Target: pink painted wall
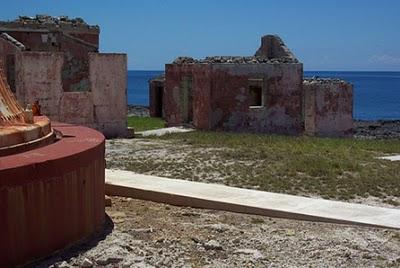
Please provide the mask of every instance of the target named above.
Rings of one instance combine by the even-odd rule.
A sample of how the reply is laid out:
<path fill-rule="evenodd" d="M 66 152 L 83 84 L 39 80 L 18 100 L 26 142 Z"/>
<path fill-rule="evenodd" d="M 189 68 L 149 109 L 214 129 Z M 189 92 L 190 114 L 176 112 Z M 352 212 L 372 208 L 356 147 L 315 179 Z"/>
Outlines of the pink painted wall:
<path fill-rule="evenodd" d="M 16 96 L 18 100 L 23 107 L 30 103 L 31 104 L 38 100 L 41 106 L 41 112 L 53 121 L 60 121 L 60 101 L 64 93 L 62 87 L 61 72 L 64 60 L 64 53 L 48 52 L 23 52 L 16 55 Z"/>
<path fill-rule="evenodd" d="M 16 55 L 16 95 L 18 100 L 24 107 L 28 104 L 38 100 L 42 109 L 42 114 L 48 116 L 51 120 L 83 125 L 94 128 L 100 131 L 108 137 L 122 136 L 126 135 L 127 122 L 126 112 L 127 98 L 126 94 L 127 86 L 127 59 L 125 54 L 109 54 L 89 53 L 88 58 L 88 91 L 80 91 L 70 92 L 64 88 L 62 73 L 65 59 L 65 54 L 61 52 L 23 52 Z"/>
<path fill-rule="evenodd" d="M 305 133 L 309 135 L 340 137 L 352 136 L 353 132 L 353 88 L 351 84 L 343 81 L 315 82 L 304 81 L 303 86 L 305 94 Z"/>
<path fill-rule="evenodd" d="M 96 123 L 96 128 L 107 136 L 111 137 L 118 136 L 125 136 L 127 127 L 127 58 L 126 54 L 100 53 L 89 53 L 89 60 L 90 86 L 92 95 L 94 114 L 94 119 Z"/>
<path fill-rule="evenodd" d="M 303 71 L 302 64 L 167 64 L 164 102 L 166 118 L 169 125 L 177 125 L 182 124 L 182 78 L 191 76 L 193 80 L 192 86 L 193 98 L 193 124 L 196 128 L 235 131 L 247 131 L 269 133 L 294 134 L 301 134 L 303 130 L 302 107 L 303 100 L 302 87 Z M 258 79 L 262 81 L 264 103 L 261 107 L 251 108 L 249 94 L 249 79 Z"/>

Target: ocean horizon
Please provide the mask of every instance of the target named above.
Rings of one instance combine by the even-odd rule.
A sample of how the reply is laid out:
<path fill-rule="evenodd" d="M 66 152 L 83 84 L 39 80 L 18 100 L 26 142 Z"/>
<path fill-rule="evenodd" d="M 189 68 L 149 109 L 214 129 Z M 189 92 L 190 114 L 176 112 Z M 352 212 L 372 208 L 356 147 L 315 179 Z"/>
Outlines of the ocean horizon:
<path fill-rule="evenodd" d="M 310 77 L 317 76 L 323 78 L 339 78 L 347 81 L 353 84 L 354 88 L 354 98 L 353 115 L 355 119 L 362 120 L 400 120 L 400 72 L 392 71 L 384 72 L 386 71 L 304 71 L 304 77 Z M 148 85 L 148 80 L 163 73 L 163 71 L 153 70 L 155 71 L 141 70 L 128 70 L 128 104 L 133 105 L 149 106 Z"/>

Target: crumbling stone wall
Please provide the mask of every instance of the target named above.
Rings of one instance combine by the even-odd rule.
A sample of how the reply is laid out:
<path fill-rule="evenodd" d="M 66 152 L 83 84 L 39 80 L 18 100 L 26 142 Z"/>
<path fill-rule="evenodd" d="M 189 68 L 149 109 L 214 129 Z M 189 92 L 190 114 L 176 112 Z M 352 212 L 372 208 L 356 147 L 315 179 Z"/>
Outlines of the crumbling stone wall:
<path fill-rule="evenodd" d="M 297 134 L 302 133 L 302 65 L 298 64 L 228 64 L 224 63 L 204 64 L 174 64 L 166 65 L 165 108 L 166 119 L 169 125 L 176 125 L 190 123 L 196 128 L 235 131 L 248 131 L 268 133 Z M 185 77 L 192 77 L 192 100 L 193 120 L 189 123 L 185 121 L 182 97 L 182 82 Z M 251 107 L 249 87 L 252 79 L 259 79 L 262 84 L 263 103 L 258 107 Z"/>
<path fill-rule="evenodd" d="M 64 52 L 65 59 L 62 73 L 63 89 L 66 91 L 85 91 L 89 90 L 89 64 L 88 53 L 93 52 L 98 52 L 99 40 L 99 28 L 96 26 L 91 26 L 87 24 L 81 19 L 70 19 L 67 17 L 52 17 L 44 15 L 39 15 L 35 17 L 19 17 L 17 20 L 9 22 L 0 22 L 0 31 L 5 33 L 24 46 L 24 50 L 31 51 Z"/>
<path fill-rule="evenodd" d="M 0 50 L 0 64 L 5 62 L 8 69 L 12 68 L 12 73 L 8 71 L 9 83 L 16 81 L 15 87 L 17 99 L 25 106 L 37 100 L 41 106 L 41 112 L 52 120 L 85 125 L 102 131 L 107 137 L 126 136 L 126 119 L 127 59 L 125 54 L 104 54 L 98 53 L 100 27 L 87 25 L 81 18 L 71 19 L 63 17 L 37 16 L 35 17 L 22 17 L 12 22 L 0 22 Z M 3 60 L 12 58 L 13 62 Z"/>
<path fill-rule="evenodd" d="M 22 16 L 12 21 L 0 21 L 0 32 L 5 32 L 12 36 L 17 40 L 25 45 L 27 50 L 38 51 L 58 51 L 61 42 L 60 37 L 66 35 L 97 47 L 99 46 L 99 38 L 100 28 L 96 25 L 88 25 L 82 18 L 70 18 L 66 16 L 55 17 L 44 15 L 38 15 L 34 17 Z"/>
<path fill-rule="evenodd" d="M 340 137 L 352 136 L 353 132 L 353 88 L 351 84 L 342 80 L 332 79 L 306 79 L 303 84 L 304 94 L 304 101 L 305 107 L 304 111 L 305 115 L 304 117 L 305 133 L 309 135 Z"/>
<path fill-rule="evenodd" d="M 261 47 L 256 51 L 255 56 L 268 59 L 277 59 L 275 58 L 284 59 L 289 59 L 294 61 L 298 61 L 294 55 L 284 43 L 280 37 L 276 35 L 267 35 L 262 37 L 261 42 Z"/>
<path fill-rule="evenodd" d="M 111 54 L 89 53 L 89 68 L 88 81 L 89 88 L 87 91 L 67 92 L 63 89 L 63 84 L 62 73 L 65 59 L 64 53 L 44 52 L 23 52 L 16 56 L 17 97 L 20 103 L 25 106 L 38 100 L 41 106 L 41 112 L 47 116 L 53 121 L 58 121 L 88 126 L 101 131 L 108 137 L 125 136 L 127 127 L 126 117 L 127 59 L 125 54 Z"/>
<path fill-rule="evenodd" d="M 118 136 L 122 137 L 127 135 L 127 54 L 107 53 L 89 53 L 89 70 L 90 90 L 92 95 L 93 113 L 95 125 L 95 128 L 102 132 L 106 137 L 114 137 Z"/>
<path fill-rule="evenodd" d="M 210 118 L 211 106 L 211 78 L 210 74 L 211 70 L 211 66 L 207 64 L 185 64 L 181 65 L 175 64 L 166 65 L 166 77 L 164 93 L 164 110 L 166 120 L 169 126 L 189 124 L 194 126 L 199 129 L 211 129 L 211 118 Z M 183 87 L 188 85 L 185 81 L 191 80 L 191 87 L 184 90 Z M 190 111 L 188 108 L 189 104 L 191 107 Z M 190 94 L 187 90 L 191 90 Z M 191 114 L 187 114 L 189 111 Z"/>
<path fill-rule="evenodd" d="M 305 133 L 312 135 L 331 136 L 347 136 L 351 134 L 352 128 L 352 86 L 343 81 L 327 80 L 315 80 L 303 82 L 303 66 L 278 36 L 268 35 L 262 38 L 261 46 L 254 56 L 223 56 L 207 57 L 203 59 L 194 59 L 190 57 L 179 57 L 171 64 L 166 65 L 165 80 L 154 80 L 150 82 L 150 109 L 152 117 L 157 115 L 156 111 L 162 109 L 166 120 L 169 126 L 189 124 L 198 129 L 204 129 L 269 133 L 297 135 Z M 157 95 L 155 88 L 164 86 L 162 101 L 156 101 Z"/>
<path fill-rule="evenodd" d="M 21 105 L 25 108 L 27 104 L 31 104 L 38 100 L 41 106 L 41 112 L 53 121 L 59 121 L 60 100 L 63 94 L 61 72 L 64 60 L 64 56 L 63 53 L 44 52 L 24 52 L 16 54 L 16 64 L 15 68 L 16 80 L 16 96 Z"/>

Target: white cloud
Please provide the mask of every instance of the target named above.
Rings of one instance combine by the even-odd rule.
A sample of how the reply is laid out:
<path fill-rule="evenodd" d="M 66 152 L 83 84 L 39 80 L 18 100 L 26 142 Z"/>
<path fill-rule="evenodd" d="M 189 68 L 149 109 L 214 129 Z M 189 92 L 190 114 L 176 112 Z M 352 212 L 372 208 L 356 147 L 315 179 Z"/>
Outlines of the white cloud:
<path fill-rule="evenodd" d="M 389 64 L 400 64 L 400 56 L 396 56 L 385 54 L 379 54 L 375 55 L 372 55 L 369 59 L 368 61 L 371 63 Z"/>

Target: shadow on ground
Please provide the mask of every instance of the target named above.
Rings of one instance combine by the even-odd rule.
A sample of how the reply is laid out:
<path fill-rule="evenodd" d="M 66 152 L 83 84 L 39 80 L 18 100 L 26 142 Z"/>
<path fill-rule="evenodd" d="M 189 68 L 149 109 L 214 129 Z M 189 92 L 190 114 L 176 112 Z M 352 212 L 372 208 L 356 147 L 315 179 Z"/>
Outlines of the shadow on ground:
<path fill-rule="evenodd" d="M 65 248 L 56 252 L 50 256 L 40 259 L 23 266 L 24 267 L 46 268 L 56 263 L 66 261 L 68 262 L 70 259 L 78 256 L 88 250 L 92 248 L 97 246 L 99 242 L 103 240 L 112 232 L 114 228 L 114 224 L 111 218 L 105 213 L 105 221 L 103 229 L 76 243 L 71 246 Z"/>

